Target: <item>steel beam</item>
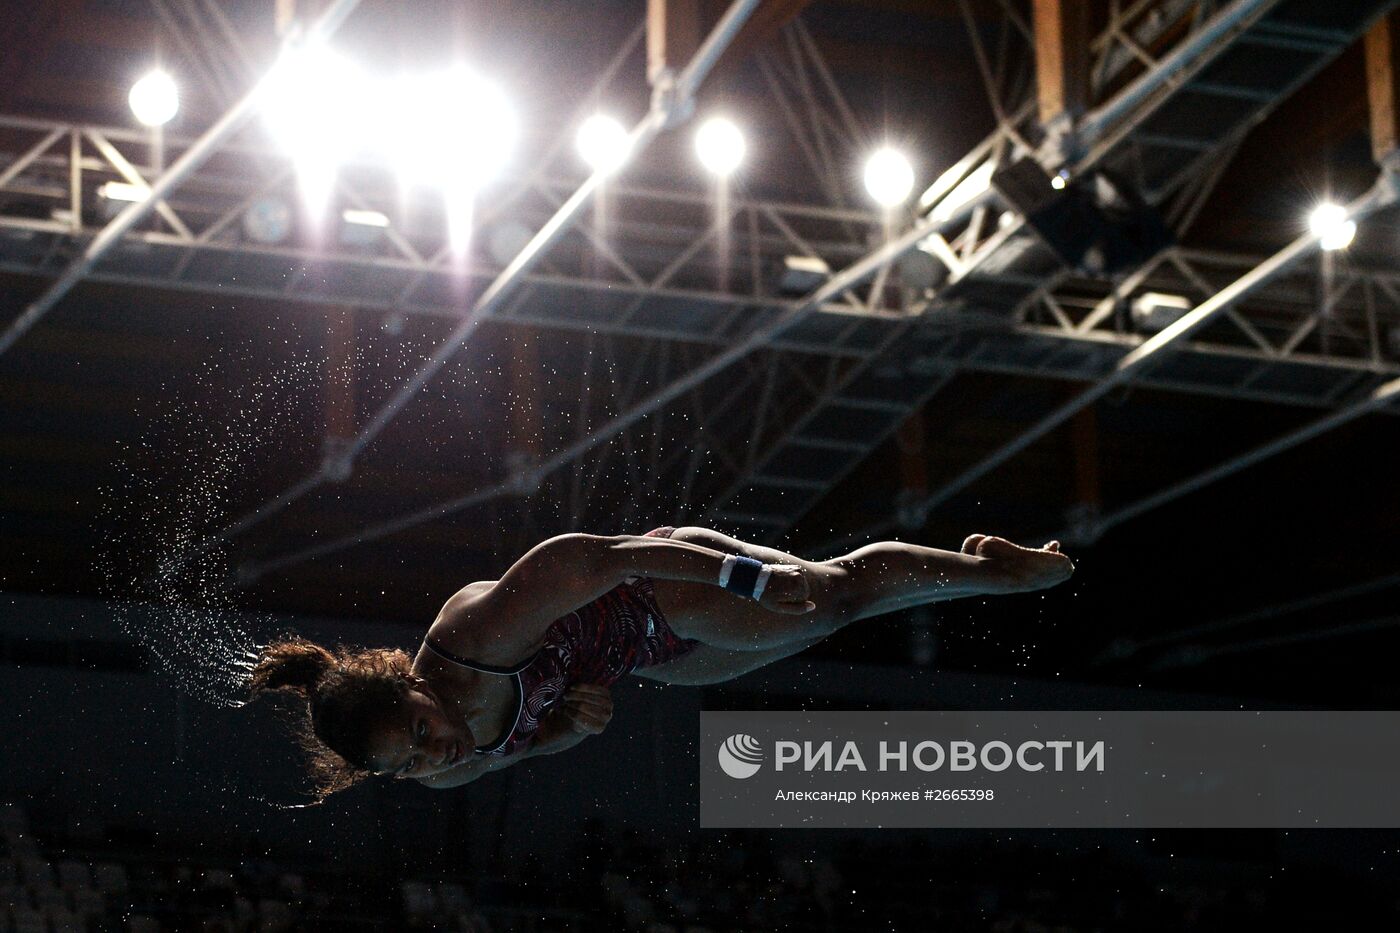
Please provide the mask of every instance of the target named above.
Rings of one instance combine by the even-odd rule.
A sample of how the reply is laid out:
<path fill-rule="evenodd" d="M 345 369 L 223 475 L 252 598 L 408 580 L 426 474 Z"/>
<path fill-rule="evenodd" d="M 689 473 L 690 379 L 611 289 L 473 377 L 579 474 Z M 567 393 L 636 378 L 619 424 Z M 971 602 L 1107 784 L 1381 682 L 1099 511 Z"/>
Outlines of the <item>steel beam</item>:
<path fill-rule="evenodd" d="M 1380 18 L 1367 33 L 1364 42 L 1373 157 L 1377 163 L 1383 164 L 1388 160 L 1393 160 L 1400 149 L 1400 35 L 1400 14 L 1390 14 Z"/>
<path fill-rule="evenodd" d="M 1090 162 L 1096 162 L 1099 155 L 1122 138 L 1127 127 L 1137 124 L 1164 99 L 1163 90 L 1177 87 L 1212 61 L 1216 50 L 1227 46 L 1267 14 L 1281 0 L 1236 0 L 1181 43 L 1146 72 L 1107 102 L 1087 114 L 1077 129 L 1082 144 L 1092 140 L 1096 145 L 1096 151 L 1085 158 Z"/>
<path fill-rule="evenodd" d="M 538 265 L 552 245 L 576 219 L 606 179 L 607 171 L 596 171 L 586 180 L 488 287 L 461 322 L 420 369 L 381 407 L 343 452 L 346 461 L 353 461 L 403 409 L 409 401 L 446 363 L 486 317 L 496 311 L 523 280 L 524 275 Z M 662 93 L 659 104 L 631 131 L 628 151 L 635 155 L 644 149 L 657 134 L 679 119 L 693 104 L 693 98 L 701 82 L 756 6 L 759 0 L 735 0 L 693 59 L 677 78 L 670 98 Z M 348 469 L 350 462 L 330 465 L 333 471 Z"/>
<path fill-rule="evenodd" d="M 1150 650 L 1175 643 L 1217 634 L 1266 620 L 1273 620 L 1346 600 L 1362 597 L 1400 585 L 1400 573 L 1393 573 L 1384 576 L 1281 603 L 1277 603 L 1236 615 L 1183 629 L 1137 639 L 1117 639 L 1094 661 L 1094 667 L 1130 661 Z"/>
<path fill-rule="evenodd" d="M 1285 345 L 1266 352 L 1249 347 L 1191 341 L 1178 347 L 1181 352 L 1256 361 L 1262 364 L 1294 363 L 1306 366 L 1387 374 L 1397 369 L 1383 358 L 1379 297 L 1387 298 L 1391 318 L 1400 304 L 1400 274 L 1360 268 L 1349 273 L 1361 283 L 1366 299 L 1349 311 L 1364 318 L 1356 322 L 1370 344 L 1349 354 L 1338 345 L 1325 355 Z M 453 273 L 407 257 L 387 257 L 311 251 L 220 242 L 187 243 L 167 233 L 128 233 L 127 239 L 150 247 L 187 249 L 190 254 L 262 255 L 283 260 L 290 266 L 306 263 L 327 263 L 401 275 L 417 270 L 447 276 Z M 748 308 L 769 313 L 797 307 L 801 301 L 685 288 L 655 288 L 612 279 L 536 272 L 525 277 L 527 284 L 599 294 L 621 294 L 682 300 L 712 307 Z M 524 308 L 493 319 L 506 324 L 531 324 L 551 329 L 595 331 L 720 347 L 733 343 L 727 332 L 664 327 L 608 318 L 555 317 L 543 311 Z M 967 329 L 989 328 L 997 333 L 1037 340 L 1057 340 L 1091 347 L 1118 346 L 1126 352 L 1149 339 L 1141 335 L 1098 328 L 1085 332 L 1064 320 L 1052 325 L 1018 322 L 1007 331 L 1005 320 L 967 311 L 943 318 L 941 326 L 959 324 Z M 460 312 L 452 306 L 371 297 L 344 291 L 302 293 L 262 288 L 242 279 L 219 283 L 220 293 L 291 301 L 318 306 L 354 305 L 360 308 L 457 319 Z M 213 287 L 208 281 L 192 281 L 160 275 L 131 275 L 101 270 L 90 273 L 87 278 L 104 283 L 201 292 Z M 790 333 L 774 342 L 773 348 L 853 359 L 868 356 L 868 351 Z M 1259 258 L 1197 251 L 1180 257 L 1211 266 L 1213 272 L 1253 267 Z M 1315 289 L 1302 282 L 1297 289 L 1255 296 L 1259 301 L 1305 309 L 1315 300 Z M 1023 365 L 1006 372 L 1079 380 L 1099 375 L 1094 369 L 1050 365 L 1039 370 Z M 843 303 L 827 303 L 819 313 L 898 324 L 900 315 L 860 310 Z M 0 218 L 0 227 L 19 232 L 67 234 L 65 225 L 57 221 L 35 221 Z M 43 264 L 0 260 L 0 270 L 29 275 L 43 274 Z M 1226 386 L 1217 386 L 1215 394 L 1244 398 L 1264 398 L 1259 394 L 1233 392 Z M 481 268 L 467 274 L 488 281 L 496 273 Z M 1299 397 L 1271 396 L 1272 400 L 1295 404 L 1305 401 Z M 981 371 L 1003 371 L 977 360 L 968 360 Z"/>
<path fill-rule="evenodd" d="M 1319 238 L 1310 233 L 1299 238 L 1171 325 L 1130 352 L 1117 363 L 1113 371 L 1068 402 L 1060 406 L 993 453 L 934 492 L 922 504 L 925 512 L 935 508 L 1009 460 L 1078 412 L 1143 371 L 1165 351 L 1229 310 L 1233 305 L 1289 268 L 1295 262 L 1318 249 Z M 1397 177 L 1385 172 L 1367 193 L 1347 207 L 1348 216 L 1358 221 L 1397 200 Z"/>
<path fill-rule="evenodd" d="M 1076 164 L 1077 172 L 1090 166 L 1110 150 L 1109 135 L 1115 143 L 1165 97 L 1157 92 L 1177 85 L 1204 66 L 1261 17 L 1279 0 L 1237 0 L 1184 42 L 1160 64 L 1090 115 L 1081 128 L 1080 145 L 1098 140 L 1099 145 Z M 671 384 L 601 429 L 595 437 L 580 442 L 541 463 L 528 477 L 529 482 L 509 481 L 484 492 L 420 511 L 410 525 L 525 487 L 533 489 L 541 478 L 620 432 L 789 328 L 814 308 L 805 306 L 782 316 L 773 324 L 757 331 L 734 348 L 716 355 L 695 371 Z M 938 233 L 992 197 L 986 191 L 951 212 L 935 208 L 930 216 L 894 241 L 835 276 L 813 298 L 840 295 L 869 278 L 931 234 Z M 1170 329 L 1127 355 L 1109 379 L 1090 389 L 1080 406 L 1058 412 L 1038 427 L 1042 434 L 1123 381 L 1128 381 L 1161 348 L 1206 322 L 1258 285 L 1256 281 L 1211 308 L 1206 304 L 1178 325 L 1189 320 L 1189 327 Z M 1017 225 L 994 236 L 982 258 L 1006 241 Z M 399 520 L 381 525 L 384 535 L 410 526 Z M 363 534 L 330 543 L 344 547 L 370 539 Z M 329 552 L 324 545 L 302 554 L 312 556 Z M 1298 253 L 1315 246 L 1315 239 L 1309 237 Z M 933 207 L 933 200 L 926 195 L 920 206 Z M 965 474 L 963 486 L 981 475 Z M 1279 270 L 1275 269 L 1258 279 L 1264 282 Z M 299 557 L 289 554 L 279 565 Z M 1282 269 L 1295 256 L 1277 264 Z M 1000 460 L 981 472 L 989 472 Z"/>
<path fill-rule="evenodd" d="M 590 175 L 481 295 L 457 327 L 405 384 L 399 387 L 356 436 L 328 458 L 309 477 L 231 526 L 242 530 L 289 505 L 326 481 L 348 475 L 355 459 L 459 349 L 481 322 L 504 302 L 590 202 L 609 174 L 601 169 Z M 629 133 L 629 151 L 634 158 L 663 130 L 688 117 L 698 88 L 755 8 L 759 0 L 735 0 L 685 68 L 673 81 L 658 82 L 652 110 Z M 206 543 L 205 547 L 228 538 L 232 531 L 225 528 Z"/>
<path fill-rule="evenodd" d="M 1116 526 L 1257 464 L 1365 415 L 1382 409 L 1400 394 L 1400 377 L 1385 383 L 1355 402 L 1283 436 L 1119 509 L 1099 519 L 1093 527 L 1098 536 Z"/>
<path fill-rule="evenodd" d="M 692 371 L 674 381 L 567 448 L 539 463 L 525 474 L 478 491 L 366 529 L 358 533 L 255 565 L 248 573 L 256 573 L 297 563 L 388 535 L 498 497 L 533 490 L 547 476 L 610 439 L 759 348 L 772 344 L 775 339 L 827 303 L 862 283 L 930 234 L 964 219 L 973 209 L 991 196 L 989 192 L 971 200 L 946 219 L 923 222 L 835 276 L 797 306 L 784 311 L 774 322 L 758 329 L 739 342 L 719 352 Z M 250 527 L 244 521 L 239 528 Z"/>
<path fill-rule="evenodd" d="M 1269 650 L 1314 642 L 1333 638 L 1367 634 L 1400 627 L 1400 617 L 1386 616 L 1346 624 L 1264 637 L 1245 642 L 1215 646 L 1184 646 L 1169 652 L 1149 665 L 1152 671 L 1161 671 L 1196 666 L 1219 658 L 1261 650 Z"/>
<path fill-rule="evenodd" d="M 124 234 L 153 210 L 233 133 L 255 114 L 271 82 L 265 77 L 248 92 L 159 178 L 152 185 L 145 199 L 129 205 L 100 232 L 78 258 L 73 260 L 53 284 L 21 313 L 0 336 L 0 354 L 4 353 L 80 282 L 106 252 L 119 241 Z M 314 24 L 299 37 L 298 44 L 309 45 L 324 41 L 339 27 L 358 4 L 359 0 L 333 0 Z"/>

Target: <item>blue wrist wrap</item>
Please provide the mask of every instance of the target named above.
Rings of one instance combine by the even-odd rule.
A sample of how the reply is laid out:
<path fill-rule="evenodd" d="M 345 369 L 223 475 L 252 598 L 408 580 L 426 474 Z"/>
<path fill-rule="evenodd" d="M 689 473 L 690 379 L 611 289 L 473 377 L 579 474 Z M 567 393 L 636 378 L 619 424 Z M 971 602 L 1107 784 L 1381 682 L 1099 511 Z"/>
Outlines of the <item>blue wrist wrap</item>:
<path fill-rule="evenodd" d="M 763 567 L 762 561 L 742 556 L 737 556 L 733 569 L 725 586 L 726 590 L 736 593 L 747 598 L 751 599 L 760 573 Z"/>

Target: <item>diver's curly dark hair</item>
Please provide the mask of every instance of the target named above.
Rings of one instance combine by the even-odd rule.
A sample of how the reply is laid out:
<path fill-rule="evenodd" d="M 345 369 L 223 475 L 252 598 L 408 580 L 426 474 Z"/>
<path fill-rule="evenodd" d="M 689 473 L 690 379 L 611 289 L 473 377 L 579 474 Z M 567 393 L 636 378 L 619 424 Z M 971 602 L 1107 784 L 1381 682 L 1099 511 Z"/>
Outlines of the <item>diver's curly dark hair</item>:
<path fill-rule="evenodd" d="M 298 717 L 293 727 L 298 742 L 305 754 L 319 804 L 330 795 L 350 787 L 369 775 L 369 737 L 373 726 L 402 701 L 412 663 L 407 653 L 399 649 L 377 648 L 362 649 L 337 644 L 332 650 L 297 636 L 286 636 L 264 647 L 251 676 L 251 700 L 274 691 L 297 691 L 306 699 L 305 715 Z"/>

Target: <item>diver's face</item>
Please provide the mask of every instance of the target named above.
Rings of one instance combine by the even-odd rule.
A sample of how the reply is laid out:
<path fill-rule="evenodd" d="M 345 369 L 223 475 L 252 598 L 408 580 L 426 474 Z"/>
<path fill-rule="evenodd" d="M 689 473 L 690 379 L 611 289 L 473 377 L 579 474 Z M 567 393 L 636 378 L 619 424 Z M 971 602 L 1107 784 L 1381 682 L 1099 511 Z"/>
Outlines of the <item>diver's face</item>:
<path fill-rule="evenodd" d="M 409 686 L 397 710 L 382 721 L 370 737 L 370 767 L 376 773 L 415 778 L 430 776 L 446 771 L 469 758 L 475 749 L 473 736 L 467 728 L 451 720 L 431 692 L 419 686 Z"/>

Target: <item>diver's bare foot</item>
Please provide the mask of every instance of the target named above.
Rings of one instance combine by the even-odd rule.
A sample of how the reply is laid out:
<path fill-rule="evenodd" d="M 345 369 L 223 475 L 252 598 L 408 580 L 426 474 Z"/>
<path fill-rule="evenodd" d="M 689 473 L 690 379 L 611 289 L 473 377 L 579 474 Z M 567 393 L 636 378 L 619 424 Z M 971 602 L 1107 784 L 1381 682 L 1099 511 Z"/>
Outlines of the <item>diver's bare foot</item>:
<path fill-rule="evenodd" d="M 1070 577 L 1075 569 L 1072 561 L 1060 551 L 1060 542 L 1052 541 L 1038 549 L 1022 547 L 1002 538 L 976 534 L 968 537 L 962 547 L 962 553 L 976 556 L 982 559 L 987 582 L 991 592 L 1005 593 L 1033 591 L 1057 585 Z"/>

